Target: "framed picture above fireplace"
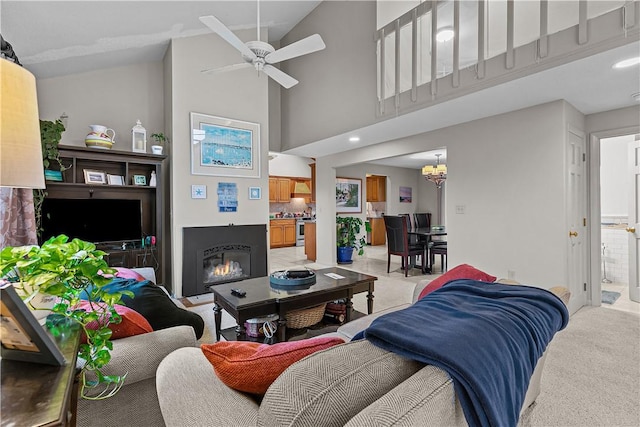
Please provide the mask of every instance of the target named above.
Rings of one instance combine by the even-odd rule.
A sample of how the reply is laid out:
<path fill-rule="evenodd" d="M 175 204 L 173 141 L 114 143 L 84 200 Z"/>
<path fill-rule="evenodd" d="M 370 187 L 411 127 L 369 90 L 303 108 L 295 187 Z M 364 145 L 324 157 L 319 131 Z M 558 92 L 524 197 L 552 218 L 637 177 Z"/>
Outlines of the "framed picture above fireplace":
<path fill-rule="evenodd" d="M 205 175 L 235 177 L 260 178 L 260 124 L 191 112 L 190 114 L 192 135 L 191 162 L 191 174 L 196 175 Z"/>

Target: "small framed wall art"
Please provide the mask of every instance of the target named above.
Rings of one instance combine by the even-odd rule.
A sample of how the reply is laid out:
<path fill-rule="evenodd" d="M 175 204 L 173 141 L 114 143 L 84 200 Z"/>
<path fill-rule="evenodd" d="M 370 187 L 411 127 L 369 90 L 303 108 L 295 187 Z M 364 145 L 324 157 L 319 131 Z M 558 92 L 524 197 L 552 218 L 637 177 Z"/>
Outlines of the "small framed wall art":
<path fill-rule="evenodd" d="M 106 173 L 102 171 L 83 169 L 86 184 L 107 184 L 106 177 Z"/>
<path fill-rule="evenodd" d="M 261 199 L 261 188 L 259 187 L 249 187 L 249 199 L 252 200 L 257 200 Z"/>
<path fill-rule="evenodd" d="M 336 213 L 362 213 L 362 180 L 354 178 L 336 178 Z"/>

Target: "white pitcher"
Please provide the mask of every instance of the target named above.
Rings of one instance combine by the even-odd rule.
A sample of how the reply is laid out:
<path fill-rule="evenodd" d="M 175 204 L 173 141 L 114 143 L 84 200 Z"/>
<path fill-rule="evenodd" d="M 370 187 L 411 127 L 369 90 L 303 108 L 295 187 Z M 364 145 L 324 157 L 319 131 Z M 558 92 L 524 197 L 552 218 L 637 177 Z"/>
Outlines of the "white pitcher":
<path fill-rule="evenodd" d="M 109 140 L 113 143 L 115 143 L 114 138 L 115 140 L 115 131 L 112 129 L 102 125 L 89 125 L 91 132 L 87 136 L 87 138 L 96 137 L 105 139 Z M 109 136 L 109 130 L 112 133 Z"/>

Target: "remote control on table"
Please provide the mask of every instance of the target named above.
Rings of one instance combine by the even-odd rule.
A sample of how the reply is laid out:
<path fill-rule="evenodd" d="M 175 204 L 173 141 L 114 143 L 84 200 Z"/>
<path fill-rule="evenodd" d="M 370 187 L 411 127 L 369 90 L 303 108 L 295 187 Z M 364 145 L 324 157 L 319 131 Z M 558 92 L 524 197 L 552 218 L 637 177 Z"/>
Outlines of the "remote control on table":
<path fill-rule="evenodd" d="M 241 297 L 245 297 L 247 292 L 241 289 L 235 288 L 237 289 L 231 289 L 231 293 L 236 296 Z"/>

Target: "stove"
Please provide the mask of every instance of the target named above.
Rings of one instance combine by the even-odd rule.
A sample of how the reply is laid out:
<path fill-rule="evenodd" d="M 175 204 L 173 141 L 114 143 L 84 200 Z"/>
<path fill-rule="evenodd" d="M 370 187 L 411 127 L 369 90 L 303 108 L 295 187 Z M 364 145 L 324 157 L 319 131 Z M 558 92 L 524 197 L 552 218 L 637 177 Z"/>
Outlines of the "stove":
<path fill-rule="evenodd" d="M 315 221 L 315 217 L 298 217 L 296 223 L 296 246 L 304 246 L 304 224 L 309 221 Z"/>

